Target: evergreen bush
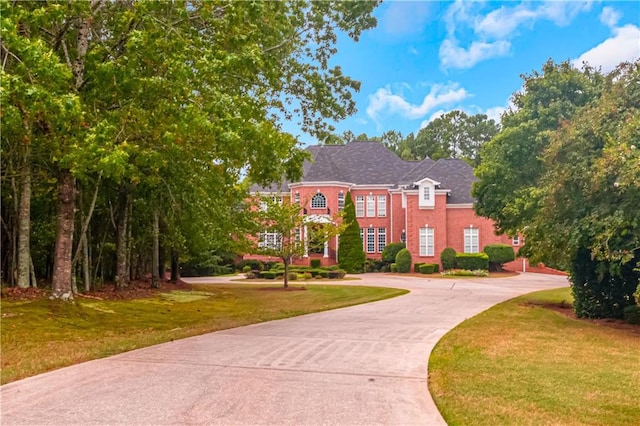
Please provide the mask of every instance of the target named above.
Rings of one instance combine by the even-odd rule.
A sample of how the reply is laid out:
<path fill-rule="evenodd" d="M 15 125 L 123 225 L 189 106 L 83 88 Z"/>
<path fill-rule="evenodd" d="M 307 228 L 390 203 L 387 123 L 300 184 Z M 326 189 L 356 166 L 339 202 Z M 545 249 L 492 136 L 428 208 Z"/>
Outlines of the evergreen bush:
<path fill-rule="evenodd" d="M 321 260 L 319 259 L 312 259 L 311 258 L 310 263 L 311 268 L 315 269 L 320 268 L 321 264 Z"/>
<path fill-rule="evenodd" d="M 447 247 L 442 251 L 441 256 L 441 263 L 444 270 L 448 270 L 456 268 L 455 260 L 456 262 L 456 252 L 453 248 Z"/>
<path fill-rule="evenodd" d="M 396 262 L 398 272 L 403 273 L 409 273 L 411 269 L 411 265 L 412 259 L 410 252 L 406 248 L 399 251 L 396 256 Z"/>
<path fill-rule="evenodd" d="M 419 273 L 421 272 L 420 266 L 427 264 L 424 262 L 419 262 L 414 264 L 414 272 Z"/>
<path fill-rule="evenodd" d="M 397 264 L 396 263 L 392 263 L 390 266 L 390 272 L 394 273 L 398 272 L 397 268 Z"/>
<path fill-rule="evenodd" d="M 350 273 L 363 273 L 366 259 L 366 255 L 364 251 L 362 242 L 360 238 L 360 229 L 355 214 L 355 208 L 349 191 L 345 196 L 344 221 L 346 228 L 340 236 L 338 252 L 338 257 L 340 268 Z"/>
<path fill-rule="evenodd" d="M 489 244 L 484 247 L 483 252 L 489 256 L 489 264 L 490 270 L 494 271 L 498 271 L 502 270 L 502 266 L 506 263 L 510 262 L 515 260 L 515 253 L 512 246 L 507 244 Z"/>
<path fill-rule="evenodd" d="M 406 244 L 401 242 L 391 243 L 385 246 L 380 259 L 384 262 L 391 263 L 395 262 L 396 257 L 398 252 L 402 249 L 406 248 Z"/>

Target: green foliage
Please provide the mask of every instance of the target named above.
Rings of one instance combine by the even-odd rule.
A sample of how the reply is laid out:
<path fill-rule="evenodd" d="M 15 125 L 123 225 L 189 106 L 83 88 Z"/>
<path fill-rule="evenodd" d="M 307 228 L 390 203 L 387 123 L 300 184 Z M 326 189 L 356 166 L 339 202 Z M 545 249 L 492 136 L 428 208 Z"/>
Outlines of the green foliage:
<path fill-rule="evenodd" d="M 420 273 L 420 268 L 421 266 L 427 264 L 424 262 L 416 262 L 418 263 L 414 263 L 414 272 L 419 273 Z"/>
<path fill-rule="evenodd" d="M 259 260 L 249 259 L 243 259 L 236 264 L 236 269 L 239 270 L 244 270 L 244 266 L 249 266 L 251 271 L 252 270 L 257 270 L 259 271 L 264 269 L 264 264 L 263 262 Z"/>
<path fill-rule="evenodd" d="M 456 268 L 456 252 L 453 248 L 447 247 L 442 251 L 440 259 L 444 270 L 448 270 Z"/>
<path fill-rule="evenodd" d="M 591 251 L 585 248 L 581 248 L 571 263 L 570 276 L 574 298 L 574 309 L 577 316 L 587 318 L 623 318 L 625 307 L 635 304 L 633 293 L 640 279 L 640 273 L 635 266 L 640 260 L 640 254 L 632 261 L 624 264 L 613 274 L 610 263 L 605 261 L 593 262 Z"/>
<path fill-rule="evenodd" d="M 292 281 L 297 280 L 298 278 L 298 273 L 294 272 L 289 272 L 288 277 L 289 280 Z"/>
<path fill-rule="evenodd" d="M 251 266 L 247 265 L 246 265 L 242 267 L 242 272 L 246 273 L 251 271 L 252 270 Z"/>
<path fill-rule="evenodd" d="M 397 264 L 396 263 L 392 263 L 390 266 L 390 272 L 394 273 L 398 272 Z"/>
<path fill-rule="evenodd" d="M 330 279 L 342 279 L 346 275 L 346 271 L 344 270 L 338 269 L 340 270 L 336 270 L 328 271 L 327 277 Z"/>
<path fill-rule="evenodd" d="M 402 249 L 397 253 L 395 262 L 397 267 L 397 271 L 401 273 L 409 273 L 411 269 L 411 265 L 412 259 L 411 254 L 408 249 L 404 248 L 406 249 Z"/>
<path fill-rule="evenodd" d="M 275 279 L 277 275 L 278 274 L 274 271 L 264 271 L 261 273 L 261 277 L 265 279 Z"/>
<path fill-rule="evenodd" d="M 499 133 L 483 146 L 481 153 L 482 161 L 476 171 L 477 180 L 473 185 L 472 194 L 477 200 L 474 208 L 477 214 L 494 219 L 499 232 L 515 235 L 529 225 L 536 213 L 540 196 L 540 180 L 546 170 L 542 160 L 544 150 L 549 144 L 552 133 L 564 122 L 571 119 L 577 111 L 597 98 L 601 90 L 603 78 L 599 72 L 591 68 L 576 69 L 568 61 L 558 64 L 549 61 L 542 66 L 542 71 L 523 76 L 524 82 L 523 89 L 512 96 L 515 108 L 506 112 L 502 117 L 502 127 Z"/>
<path fill-rule="evenodd" d="M 310 266 L 315 269 L 320 268 L 321 264 L 321 260 L 319 259 L 311 259 L 310 262 Z"/>
<path fill-rule="evenodd" d="M 439 272 L 439 264 L 430 263 L 428 264 L 422 264 L 419 268 L 419 272 L 423 274 L 431 274 Z"/>
<path fill-rule="evenodd" d="M 381 256 L 382 261 L 386 262 L 391 263 L 395 262 L 396 256 L 399 251 L 406 248 L 406 244 L 401 242 L 391 243 L 385 246 Z"/>
<path fill-rule="evenodd" d="M 343 222 L 345 227 L 340 237 L 338 251 L 338 259 L 340 267 L 349 273 L 363 273 L 365 265 L 366 257 L 360 237 L 360 229 L 356 218 L 354 205 L 349 191 L 345 197 L 345 202 Z"/>
<path fill-rule="evenodd" d="M 457 253 L 455 259 L 457 268 L 468 270 L 483 270 L 488 271 L 489 267 L 489 256 L 485 253 Z"/>
<path fill-rule="evenodd" d="M 490 270 L 499 271 L 502 269 L 502 264 L 510 262 L 515 260 L 515 253 L 512 246 L 507 244 L 500 244 L 489 244 L 484 247 L 483 252 L 489 256 L 489 262 Z"/>
<path fill-rule="evenodd" d="M 623 316 L 625 321 L 632 324 L 640 325 L 640 306 L 636 305 L 628 305 L 623 310 Z"/>

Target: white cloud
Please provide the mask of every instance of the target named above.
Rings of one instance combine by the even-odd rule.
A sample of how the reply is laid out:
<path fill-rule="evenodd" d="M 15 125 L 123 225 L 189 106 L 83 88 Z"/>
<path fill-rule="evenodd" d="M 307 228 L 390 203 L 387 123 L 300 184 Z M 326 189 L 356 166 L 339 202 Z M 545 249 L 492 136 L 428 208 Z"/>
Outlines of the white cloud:
<path fill-rule="evenodd" d="M 633 61 L 640 58 L 640 28 L 630 24 L 622 27 L 613 29 L 613 37 L 609 38 L 572 61 L 575 67 L 580 67 L 584 61 L 593 67 L 601 67 L 603 72 L 607 72 L 611 71 L 620 63 L 626 61 Z"/>
<path fill-rule="evenodd" d="M 495 106 L 497 107 L 492 107 L 483 112 L 487 115 L 488 119 L 493 119 L 496 123 L 500 124 L 501 122 L 501 116 L 506 110 L 506 108 L 501 106 Z"/>
<path fill-rule="evenodd" d="M 503 40 L 489 43 L 485 42 L 474 41 L 468 49 L 459 46 L 456 39 L 445 39 L 441 45 L 439 53 L 441 64 L 443 68 L 453 68 L 462 69 L 471 68 L 481 61 L 494 57 L 504 56 L 509 52 L 511 44 L 507 41 Z"/>
<path fill-rule="evenodd" d="M 621 17 L 621 14 L 612 8 L 607 6 L 608 7 L 604 7 L 600 15 L 600 21 L 605 25 L 611 28 L 615 28 L 617 24 Z"/>
<path fill-rule="evenodd" d="M 469 94 L 464 88 L 460 88 L 457 84 L 451 84 L 444 85 L 438 84 L 432 85 L 428 94 L 423 99 L 420 105 L 412 104 L 403 98 L 401 95 L 392 93 L 390 86 L 378 89 L 374 94 L 369 96 L 369 104 L 366 110 L 368 116 L 375 120 L 384 112 L 390 114 L 396 114 L 408 119 L 415 119 L 422 118 L 435 108 L 441 105 L 450 104 L 461 101 L 467 98 Z"/>
<path fill-rule="evenodd" d="M 365 125 L 369 123 L 368 122 L 365 118 L 359 117 L 358 117 L 355 119 L 356 123 L 357 123 L 361 125 Z"/>
<path fill-rule="evenodd" d="M 568 25 L 579 13 L 590 9 L 592 1 L 562 1 L 524 2 L 513 7 L 503 6 L 484 15 L 476 11 L 484 5 L 478 2 L 463 2 L 459 0 L 449 6 L 445 15 L 445 21 L 448 35 L 440 47 L 441 68 L 470 68 L 482 61 L 495 57 L 505 56 L 509 53 L 511 46 L 510 39 L 516 36 L 517 30 L 525 26 L 529 28 L 538 20 L 549 20 L 560 26 Z M 467 48 L 463 47 L 456 37 L 456 33 L 469 27 L 477 38 L 471 41 Z"/>

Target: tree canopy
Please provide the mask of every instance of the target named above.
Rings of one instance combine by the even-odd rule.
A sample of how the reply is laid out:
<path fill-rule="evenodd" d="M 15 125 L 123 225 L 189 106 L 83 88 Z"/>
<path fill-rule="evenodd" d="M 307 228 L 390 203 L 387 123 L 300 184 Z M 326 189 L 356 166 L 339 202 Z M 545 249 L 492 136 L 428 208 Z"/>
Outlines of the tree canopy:
<path fill-rule="evenodd" d="M 187 2 L 154 2 L 93 0 L 89 2 L 2 2 L 2 24 L 2 218 L 9 232 L 3 248 L 3 271 L 13 278 L 18 256 L 18 233 L 36 243 L 33 249 L 46 255 L 34 260 L 36 274 L 54 280 L 54 295 L 69 295 L 73 272 L 72 255 L 79 241 L 87 241 L 90 269 L 114 271 L 118 282 L 124 285 L 135 271 L 150 263 L 144 248 L 155 235 L 152 218 L 159 214 L 161 244 L 175 256 L 188 256 L 196 251 L 228 248 L 231 234 L 241 234 L 244 221 L 238 203 L 248 194 L 239 179 L 262 183 L 300 175 L 305 153 L 296 139 L 282 130 L 282 121 L 296 120 L 304 131 L 320 138 L 333 130 L 327 123 L 344 118 L 356 110 L 352 96 L 360 83 L 343 74 L 340 67 L 331 63 L 338 35 L 355 39 L 377 23 L 372 13 L 378 2 Z M 33 199 L 33 211 L 16 209 L 21 199 Z M 17 226 L 33 217 L 32 230 Z M 97 192 L 94 217 L 91 201 Z"/>

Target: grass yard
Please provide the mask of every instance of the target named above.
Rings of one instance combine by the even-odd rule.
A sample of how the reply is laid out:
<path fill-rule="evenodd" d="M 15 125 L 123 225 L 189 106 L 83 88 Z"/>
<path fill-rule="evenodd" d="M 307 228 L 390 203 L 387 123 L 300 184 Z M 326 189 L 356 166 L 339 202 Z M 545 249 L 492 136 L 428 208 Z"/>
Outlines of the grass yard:
<path fill-rule="evenodd" d="M 234 285 L 195 285 L 188 289 L 158 294 L 152 297 L 120 301 L 77 298 L 75 303 L 61 303 L 43 299 L 14 302 L 1 300 L 2 321 L 0 331 L 2 355 L 1 384 L 62 367 L 159 343 L 229 328 L 386 299 L 407 293 L 405 290 L 356 286 L 313 285 L 302 291 L 273 291 L 275 286 Z"/>
<path fill-rule="evenodd" d="M 577 320 L 550 308 L 550 304 L 572 303 L 570 289 L 566 288 L 529 294 L 498 305 L 464 322 L 445 336 L 434 349 L 429 362 L 429 385 L 432 396 L 449 425 L 640 425 L 640 329 L 629 326 L 613 327 L 610 323 Z"/>

